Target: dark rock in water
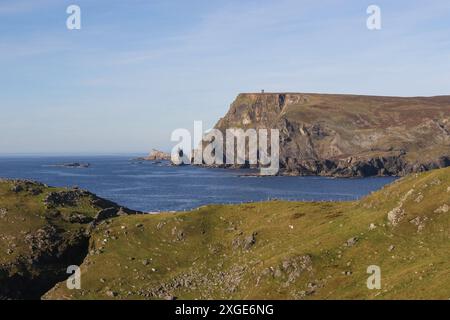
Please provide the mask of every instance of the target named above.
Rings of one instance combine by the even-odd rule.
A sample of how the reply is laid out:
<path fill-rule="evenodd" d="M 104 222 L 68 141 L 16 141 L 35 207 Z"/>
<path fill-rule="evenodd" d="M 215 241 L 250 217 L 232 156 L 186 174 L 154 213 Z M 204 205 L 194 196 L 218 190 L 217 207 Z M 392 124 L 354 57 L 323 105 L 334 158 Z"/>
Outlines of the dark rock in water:
<path fill-rule="evenodd" d="M 175 153 L 173 159 L 171 156 L 171 165 L 176 166 L 183 166 L 187 164 L 185 163 L 190 163 L 186 153 L 182 150 L 180 148 L 176 154 Z"/>
<path fill-rule="evenodd" d="M 72 163 L 67 163 L 56 165 L 57 167 L 72 168 L 89 168 L 91 165 L 88 163 L 84 163 L 74 162 Z"/>

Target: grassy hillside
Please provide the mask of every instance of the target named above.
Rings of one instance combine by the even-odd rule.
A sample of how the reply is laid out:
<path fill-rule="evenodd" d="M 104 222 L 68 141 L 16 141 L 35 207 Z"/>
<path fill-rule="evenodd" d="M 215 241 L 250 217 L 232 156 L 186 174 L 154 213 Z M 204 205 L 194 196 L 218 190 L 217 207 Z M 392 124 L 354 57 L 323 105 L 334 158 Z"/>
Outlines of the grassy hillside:
<path fill-rule="evenodd" d="M 186 213 L 131 216 L 124 216 L 101 222 L 92 234 L 89 252 L 82 265 L 82 289 L 69 291 L 63 281 L 45 295 L 46 299 L 222 299 L 431 299 L 450 299 L 450 168 L 405 177 L 358 202 L 325 203 L 269 202 L 229 206 L 208 206 Z M 366 285 L 367 269 L 371 264 L 381 267 L 382 290 L 369 290 Z"/>
<path fill-rule="evenodd" d="M 53 286 L 55 282 L 63 279 L 67 276 L 66 269 L 69 265 L 81 263 L 87 251 L 89 240 L 90 230 L 100 221 L 110 216 L 133 212 L 122 208 L 111 202 L 100 198 L 88 192 L 76 189 L 51 188 L 39 183 L 27 181 L 0 180 L 0 298 L 38 298 Z"/>

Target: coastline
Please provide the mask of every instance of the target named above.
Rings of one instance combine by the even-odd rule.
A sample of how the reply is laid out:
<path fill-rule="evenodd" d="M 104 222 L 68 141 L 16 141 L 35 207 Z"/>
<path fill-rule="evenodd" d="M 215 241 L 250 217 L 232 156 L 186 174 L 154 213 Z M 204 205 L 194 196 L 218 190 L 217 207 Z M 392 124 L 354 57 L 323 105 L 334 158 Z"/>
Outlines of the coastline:
<path fill-rule="evenodd" d="M 356 200 L 396 179 L 389 177 L 381 177 L 358 179 L 333 179 L 317 176 L 276 176 L 259 179 L 244 176 L 255 171 L 244 169 L 229 169 L 188 166 L 179 167 L 149 162 L 134 162 L 131 157 L 126 155 L 118 157 L 27 158 L 15 159 L 0 159 L 0 176 L 8 178 L 30 179 L 43 182 L 49 185 L 59 187 L 76 186 L 90 191 L 128 207 L 150 212 L 161 211 L 178 211 L 189 210 L 202 205 L 217 204 L 243 203 L 276 199 L 293 201 Z M 78 169 L 46 166 L 49 164 L 71 162 L 90 162 L 90 168 Z"/>
<path fill-rule="evenodd" d="M 78 189 L 70 190 L 25 182 L 22 188 L 13 188 L 14 182 L 0 180 L 1 207 L 6 207 L 5 221 L 13 222 L 17 215 L 23 215 L 26 221 L 31 218 L 25 210 L 15 211 L 7 201 L 15 201 L 16 194 L 20 195 L 22 207 L 36 201 L 42 206 L 41 214 L 61 228 L 69 230 L 82 230 L 85 255 L 81 266 L 85 284 L 81 291 L 68 291 L 62 278 L 44 294 L 43 299 L 57 299 L 62 297 L 74 299 L 189 299 L 195 295 L 200 298 L 263 298 L 266 292 L 271 299 L 320 299 L 334 291 L 333 297 L 341 299 L 354 295 L 367 299 L 376 298 L 375 293 L 358 290 L 358 276 L 367 261 L 356 252 L 367 252 L 367 246 L 373 247 L 380 255 L 374 262 L 393 254 L 387 248 L 395 246 L 395 255 L 407 254 L 413 248 L 400 240 L 406 236 L 413 241 L 446 224 L 445 214 L 450 186 L 450 169 L 441 169 L 408 176 L 358 201 L 348 202 L 297 202 L 273 201 L 231 205 L 208 205 L 186 212 L 151 214 L 110 214 L 108 208 L 87 209 L 105 202 L 96 200 L 96 195 Z M 408 262 L 413 269 L 421 266 L 424 260 L 439 257 L 426 255 L 426 249 L 432 245 L 438 250 L 443 237 L 433 237 L 423 243 L 424 249 L 414 248 L 415 253 L 423 255 Z M 439 291 L 401 291 L 396 290 L 381 294 L 383 298 L 419 297 L 423 294 L 443 299 Z M 115 271 L 130 281 L 135 277 L 147 279 L 148 283 L 144 289 L 139 282 L 132 282 L 141 288 L 136 291 L 115 282 Z M 431 206 L 436 214 L 435 221 L 418 220 L 418 225 L 408 222 L 421 212 L 420 217 L 428 213 L 421 208 Z M 57 232 L 38 219 L 39 223 L 30 229 L 31 235 L 44 232 L 50 234 Z M 399 202 L 409 217 L 391 217 L 390 212 Z M 27 247 L 15 247 L 12 254 L 1 259 L 27 256 Z M 345 282 L 350 291 L 344 292 L 335 288 L 334 276 Z M 246 289 L 256 275 L 262 286 L 250 286 L 255 292 L 248 297 Z M 31 255 L 35 261 L 53 246 L 49 244 Z M 87 216 L 103 218 L 91 226 L 92 221 L 80 220 L 81 212 Z M 53 192 L 65 194 L 74 191 L 77 197 L 49 197 Z M 219 291 L 210 291 L 218 281 L 223 285 Z M 172 268 L 181 271 L 182 277 L 173 277 Z M 397 267 L 384 264 L 384 268 L 396 273 Z M 78 212 L 75 220 L 64 220 L 74 212 Z M 214 275 L 221 273 L 229 280 L 219 280 Z M 66 199 L 61 202 L 47 202 L 49 198 Z M 120 261 L 120 266 L 111 267 L 111 261 Z M 326 266 L 330 263 L 337 264 L 337 270 Z M 428 260 L 436 266 L 442 265 L 435 260 Z M 405 279 L 399 277 L 399 289 Z M 422 200 L 419 204 L 415 200 L 419 194 Z M 207 268 L 219 269 L 211 274 Z M 409 191 L 413 185 L 420 191 Z M 184 285 L 185 280 L 196 285 Z M 57 265 L 68 263 L 56 260 Z M 212 256 L 214 264 L 208 263 Z M 239 264 L 244 269 L 235 269 Z M 393 232 L 394 237 L 385 236 Z M 40 266 L 36 261 L 33 268 Z M 56 246 L 63 246 L 65 240 Z M 21 261 L 22 269 L 27 267 Z M 260 256 L 266 257 L 262 263 Z M 413 282 L 420 287 L 421 282 Z M 67 239 L 73 244 L 77 241 Z M 86 200 L 92 205 L 86 206 Z M 61 213 L 55 216 L 55 210 Z M 11 288 L 12 284 L 2 288 Z M 281 288 L 287 289 L 276 293 Z"/>

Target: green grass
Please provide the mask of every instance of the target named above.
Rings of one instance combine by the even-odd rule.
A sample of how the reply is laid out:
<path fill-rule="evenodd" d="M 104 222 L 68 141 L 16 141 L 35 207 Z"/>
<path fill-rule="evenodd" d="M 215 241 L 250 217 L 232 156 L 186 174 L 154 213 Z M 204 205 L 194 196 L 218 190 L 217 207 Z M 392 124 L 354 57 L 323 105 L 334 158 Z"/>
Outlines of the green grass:
<path fill-rule="evenodd" d="M 435 212 L 445 205 L 450 205 L 450 168 L 406 177 L 357 202 L 313 202 L 309 203 L 276 201 L 238 205 L 214 205 L 183 213 L 119 217 L 103 223 L 96 229 L 91 238 L 89 254 L 82 265 L 82 290 L 68 290 L 63 282 L 46 294 L 46 299 L 160 299 L 171 296 L 181 299 L 441 299 L 450 299 L 450 212 Z M 366 272 L 368 265 L 377 265 L 381 268 L 382 290 L 369 290 L 365 284 L 369 276 Z M 387 217 L 389 212 L 398 205 L 403 202 L 404 217 L 398 225 L 392 226 Z M 254 244 L 247 250 L 235 243 L 256 233 Z M 422 229 L 409 221 L 418 217 L 426 219 Z M 359 237 L 357 243 L 349 247 L 344 244 L 352 237 Z M 377 228 L 369 230 L 371 223 Z M 402 200 L 408 194 L 409 198 Z"/>
<path fill-rule="evenodd" d="M 20 192 L 13 192 L 11 189 L 19 183 L 5 180 L 0 182 L 0 208 L 6 213 L 0 219 L 0 265 L 6 264 L 16 261 L 18 257 L 30 255 L 28 245 L 25 241 L 26 235 L 31 234 L 48 225 L 52 225 L 61 230 L 70 233 L 80 229 L 83 225 L 66 222 L 62 217 L 74 212 L 81 212 L 87 216 L 94 217 L 98 209 L 90 205 L 90 201 L 89 196 L 80 200 L 76 207 L 61 207 L 50 210 L 45 206 L 44 200 L 47 195 L 52 192 L 58 192 L 66 190 L 62 188 L 53 188 L 35 184 L 29 186 L 39 194 L 35 195 L 29 190 L 24 190 Z M 55 216 L 54 214 L 55 210 L 59 211 L 61 215 Z M 5 253 L 10 250 L 10 254 Z"/>
<path fill-rule="evenodd" d="M 0 299 L 5 298 L 30 299 L 38 298 L 54 285 L 54 283 L 65 278 L 67 265 L 78 264 L 84 259 L 89 238 L 87 233 L 91 226 L 88 220 L 94 220 L 98 212 L 105 206 L 114 207 L 112 203 L 105 201 L 97 203 L 101 199 L 90 193 L 60 188 L 54 188 L 33 182 L 0 180 Z M 76 193 L 77 197 L 74 203 L 61 203 L 48 207 L 45 200 L 50 193 L 68 193 Z M 73 216 L 85 218 L 74 220 Z"/>

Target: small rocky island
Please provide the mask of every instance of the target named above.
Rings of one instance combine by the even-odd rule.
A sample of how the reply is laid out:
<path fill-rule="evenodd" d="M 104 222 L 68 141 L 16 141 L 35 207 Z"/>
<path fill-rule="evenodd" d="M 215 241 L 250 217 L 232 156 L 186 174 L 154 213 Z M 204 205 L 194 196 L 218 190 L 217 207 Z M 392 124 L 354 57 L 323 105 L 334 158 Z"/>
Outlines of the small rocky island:
<path fill-rule="evenodd" d="M 169 161 L 171 160 L 171 156 L 170 153 L 167 153 L 159 150 L 153 149 L 152 150 L 148 156 L 144 157 L 137 158 L 136 160 L 141 161 Z"/>
<path fill-rule="evenodd" d="M 91 166 L 90 163 L 85 163 L 74 162 L 70 163 L 66 163 L 62 164 L 52 165 L 54 167 L 73 168 L 89 168 Z"/>

